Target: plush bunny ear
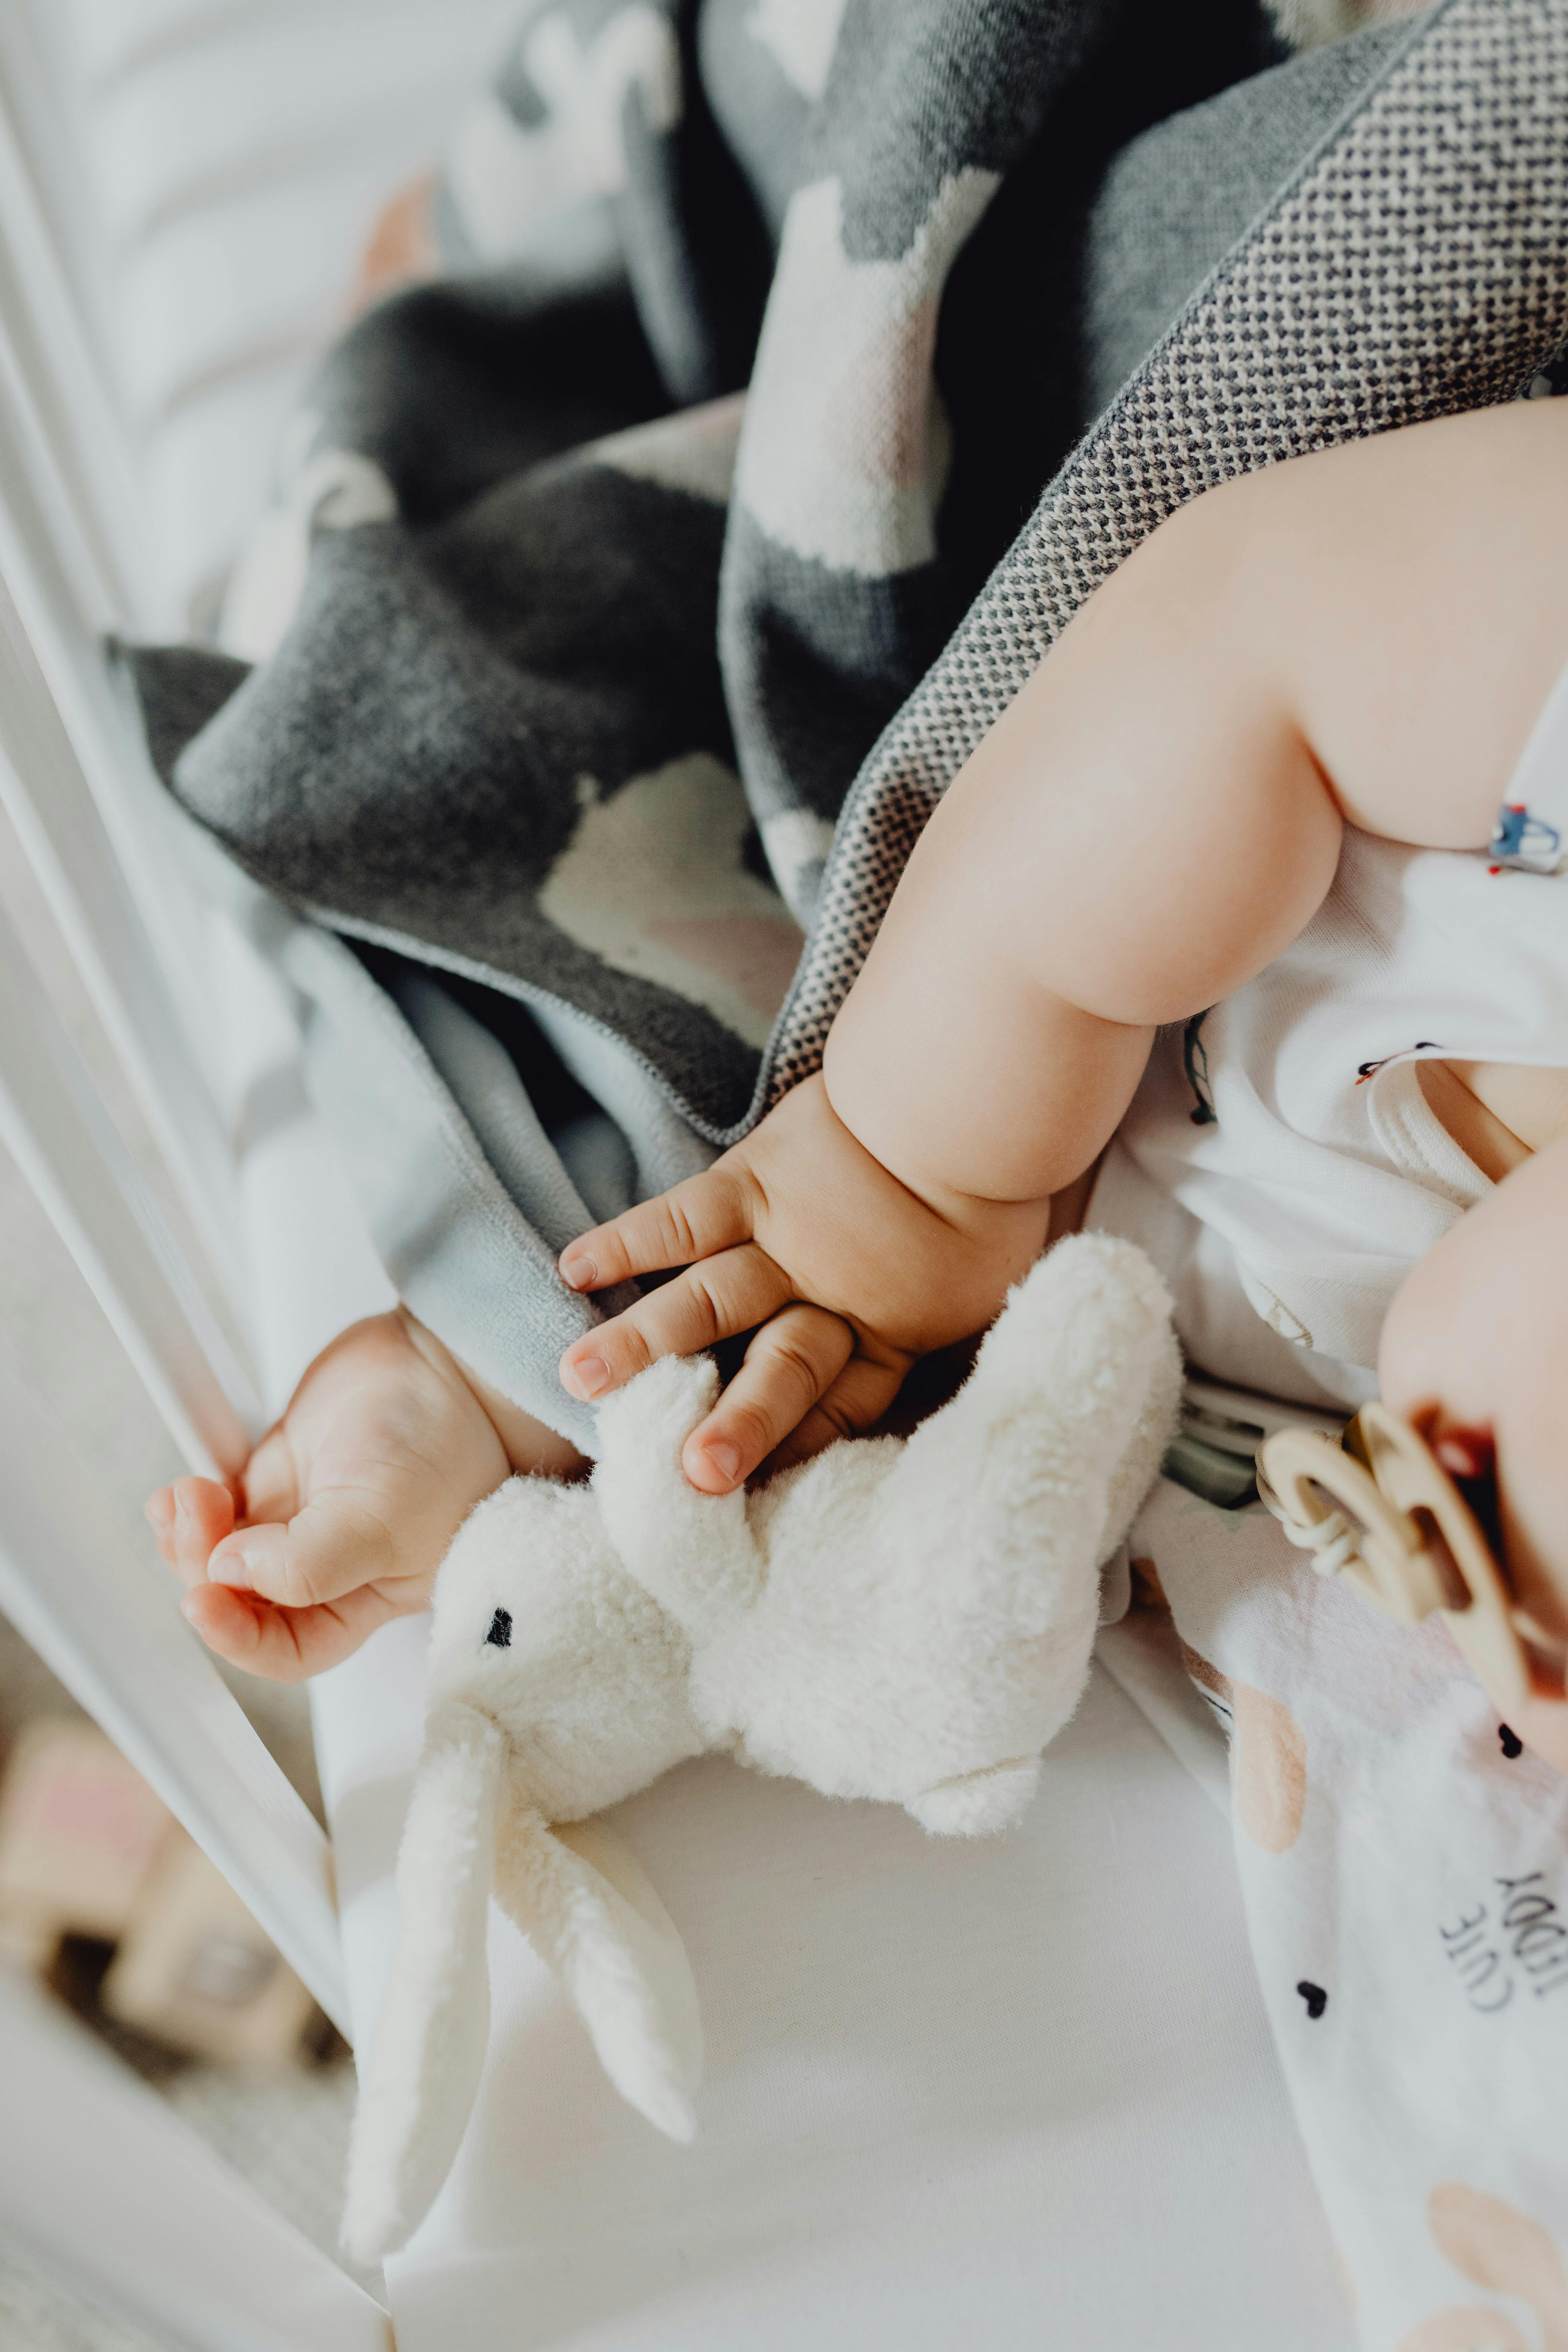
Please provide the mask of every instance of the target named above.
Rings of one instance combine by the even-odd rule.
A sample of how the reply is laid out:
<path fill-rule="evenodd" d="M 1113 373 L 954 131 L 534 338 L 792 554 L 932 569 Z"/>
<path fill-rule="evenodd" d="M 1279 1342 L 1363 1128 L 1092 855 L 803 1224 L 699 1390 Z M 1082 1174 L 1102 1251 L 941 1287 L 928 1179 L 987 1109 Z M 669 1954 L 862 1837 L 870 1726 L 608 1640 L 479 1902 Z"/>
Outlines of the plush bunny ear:
<path fill-rule="evenodd" d="M 470 1707 L 455 1704 L 432 1713 L 397 1863 L 400 1931 L 393 1969 L 364 2063 L 350 2150 L 342 2242 L 353 2258 L 369 2265 L 402 2245 L 427 2211 L 449 2170 L 477 2094 L 487 2044 L 489 2006 L 485 1937 L 495 1849 L 495 1817 L 508 1742 L 497 1725 Z"/>
<path fill-rule="evenodd" d="M 698 2000 L 684 1946 L 668 1913 L 630 1852 L 600 1820 L 552 1827 L 519 1788 L 497 1844 L 496 1897 L 559 1977 L 585 2024 L 605 2073 L 625 2100 L 671 2138 L 689 2142 L 696 2127 L 691 2098 L 702 2074 L 702 2041 Z"/>

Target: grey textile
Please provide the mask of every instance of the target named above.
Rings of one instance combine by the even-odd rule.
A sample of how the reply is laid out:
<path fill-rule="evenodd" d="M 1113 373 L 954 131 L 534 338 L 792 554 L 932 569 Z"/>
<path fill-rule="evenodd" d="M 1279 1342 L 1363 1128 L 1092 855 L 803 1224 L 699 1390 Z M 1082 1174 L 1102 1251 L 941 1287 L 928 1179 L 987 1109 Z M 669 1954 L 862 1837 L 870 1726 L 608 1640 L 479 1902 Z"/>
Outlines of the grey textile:
<path fill-rule="evenodd" d="M 1113 160 L 1096 198 L 1089 222 L 1086 258 L 1084 341 L 1088 412 L 1099 416 L 1173 324 L 1191 294 L 1238 241 L 1321 138 L 1324 129 L 1356 101 L 1373 77 L 1406 42 L 1408 26 L 1374 26 L 1284 70 L 1243 82 L 1204 106 L 1181 112 L 1132 142 Z"/>
<path fill-rule="evenodd" d="M 568 1141 L 606 1200 L 696 1167 L 811 1069 L 933 802 L 1091 589 L 1174 507 L 1218 479 L 1332 441 L 1516 394 L 1568 331 L 1568 11 L 1560 0 L 1445 0 L 1418 20 L 1276 64 L 1252 4 L 1176 13 L 1137 0 L 849 0 L 830 58 L 749 53 L 785 12 L 722 0 L 653 12 L 572 0 L 531 11 L 500 89 L 521 142 L 563 134 L 528 64 L 558 32 L 623 78 L 620 193 L 583 196 L 582 219 L 618 222 L 619 258 L 563 217 L 521 226 L 509 264 L 480 241 L 447 278 L 384 305 L 343 340 L 312 399 L 323 473 L 306 596 L 278 653 L 249 676 L 190 648 L 132 655 L 154 756 L 180 802 L 296 918 L 280 955 L 316 1025 L 317 1093 L 342 1132 L 395 1281 L 450 1344 L 514 1396 L 582 1438 L 585 1418 L 553 1391 L 547 1361 L 595 1310 L 554 1282 L 550 1250 L 587 1201 L 564 1171 Z M 671 402 L 737 383 L 752 365 L 747 402 L 654 415 Z M 791 917 L 810 927 L 782 1014 L 768 1013 L 800 942 Z M 556 1117 L 505 1097 L 556 1094 Z"/>

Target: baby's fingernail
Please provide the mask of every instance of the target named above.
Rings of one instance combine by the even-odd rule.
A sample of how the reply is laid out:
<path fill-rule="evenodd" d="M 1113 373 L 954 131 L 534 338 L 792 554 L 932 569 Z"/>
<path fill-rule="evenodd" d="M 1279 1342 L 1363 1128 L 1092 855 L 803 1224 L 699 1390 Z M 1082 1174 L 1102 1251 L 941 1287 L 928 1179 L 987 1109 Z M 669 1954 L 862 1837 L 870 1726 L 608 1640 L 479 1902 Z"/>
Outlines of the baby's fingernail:
<path fill-rule="evenodd" d="M 253 1572 L 258 1564 L 258 1555 L 240 1549 L 215 1557 L 208 1562 L 208 1580 L 234 1589 L 253 1590 Z"/>
<path fill-rule="evenodd" d="M 732 1486 L 738 1481 L 741 1466 L 741 1455 L 738 1448 L 728 1441 L 719 1440 L 704 1444 L 702 1451 L 709 1464 L 726 1483 Z"/>
<path fill-rule="evenodd" d="M 574 1252 L 562 1258 L 560 1268 L 562 1277 L 568 1286 L 578 1290 L 586 1290 L 594 1286 L 597 1271 L 594 1258 L 589 1254 Z"/>
<path fill-rule="evenodd" d="M 574 1385 L 582 1398 L 592 1399 L 609 1384 L 611 1378 L 609 1367 L 595 1355 L 574 1360 L 564 1368 L 563 1378 Z"/>

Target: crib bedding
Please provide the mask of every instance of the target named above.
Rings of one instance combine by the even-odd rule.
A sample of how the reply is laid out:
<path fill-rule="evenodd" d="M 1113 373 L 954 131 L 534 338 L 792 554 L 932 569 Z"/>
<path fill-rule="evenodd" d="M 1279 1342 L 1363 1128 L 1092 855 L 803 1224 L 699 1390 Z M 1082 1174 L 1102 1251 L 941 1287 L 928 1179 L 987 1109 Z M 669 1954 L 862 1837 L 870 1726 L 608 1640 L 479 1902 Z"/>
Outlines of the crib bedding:
<path fill-rule="evenodd" d="M 386 2278 L 402 2352 L 442 2352 L 454 2342 L 650 2352 L 727 2352 L 739 2342 L 780 2352 L 949 2352 L 957 2343 L 1070 2352 L 1148 2344 L 1173 2352 L 1346 2352 L 1355 2335 L 1332 2250 L 1300 2154 L 1256 1989 L 1224 1827 L 1116 1686 L 1097 1675 L 1075 1722 L 1048 1752 L 1042 1793 L 1024 1831 L 1005 1842 L 940 1847 L 880 1807 L 826 1803 L 792 1783 L 758 1781 L 719 1759 L 686 1768 L 610 1818 L 658 1885 L 689 1950 L 703 2005 L 708 2064 L 692 2147 L 668 2146 L 607 2090 L 580 2022 L 513 1927 L 491 1913 L 492 2025 L 481 2099 L 447 2189 Z M 318 1748 L 338 1859 L 356 2039 L 369 2031 L 395 1940 L 395 1854 L 422 1717 L 423 1621 L 391 1627 L 313 1693 Z"/>
<path fill-rule="evenodd" d="M 672 1129 L 693 1166 L 805 1067 L 930 795 L 932 770 L 963 751 L 948 719 L 897 720 L 850 798 L 851 862 L 812 919 L 832 814 L 859 757 L 1005 540 L 1022 485 L 1043 480 L 1120 365 L 1187 302 L 1255 211 L 1264 217 L 1287 159 L 1345 142 L 1344 114 L 1408 68 L 1409 31 L 1394 26 L 1248 77 L 1105 156 L 1129 118 L 1257 62 L 1258 20 L 1216 16 L 1213 43 L 1162 83 L 1150 68 L 1122 90 L 1096 0 L 1086 60 L 1064 53 L 1035 110 L 1079 107 L 1097 129 L 1069 142 L 1068 186 L 1038 187 L 1026 121 L 987 121 L 982 101 L 1035 20 L 1019 0 L 976 58 L 972 117 L 921 114 L 945 57 L 938 11 L 914 47 L 858 58 L 813 161 L 808 110 L 775 65 L 760 117 L 775 133 L 774 180 L 807 177 L 805 235 L 857 152 L 841 117 L 882 74 L 928 186 L 984 193 L 1001 175 L 987 163 L 947 169 L 963 137 L 997 163 L 1022 142 L 1021 196 L 998 195 L 964 256 L 959 218 L 910 232 L 925 292 L 892 260 L 866 260 L 892 319 L 931 323 L 944 268 L 965 303 L 963 268 L 978 254 L 995 315 L 1016 315 L 994 283 L 1005 258 L 1028 270 L 1041 316 L 1026 373 L 1027 426 L 985 435 L 1005 452 L 982 499 L 966 490 L 942 335 L 864 329 L 854 301 L 813 326 L 814 247 L 793 255 L 787 208 L 778 282 L 750 407 L 763 400 L 760 439 L 722 390 L 719 352 L 696 387 L 722 396 L 669 418 L 671 259 L 646 258 L 633 228 L 650 206 L 670 237 L 683 227 L 681 123 L 626 139 L 616 157 L 625 262 L 563 276 L 562 250 L 592 251 L 602 194 L 515 227 L 510 265 L 460 271 L 373 311 L 329 361 L 285 454 L 285 497 L 263 534 L 266 561 L 301 597 L 271 658 L 251 672 L 191 647 L 134 656 L 153 750 L 179 798 L 279 905 L 321 914 L 320 926 L 257 917 L 308 1010 L 311 1060 L 396 1284 L 449 1343 L 527 1408 L 591 1446 L 592 1423 L 553 1381 L 554 1350 L 598 1311 L 561 1293 L 536 1235 L 474 1138 L 471 1101 L 404 1013 L 406 966 L 458 978 L 458 1016 L 489 1026 L 525 1072 L 510 1083 L 518 1118 L 540 1054 L 558 1059 L 623 1126 L 637 1187 L 648 1189 Z M 1050 621 L 1016 602 L 1036 519 L 964 626 L 993 610 L 1001 635 L 960 699 L 973 718 Z M 883 552 L 840 562 L 769 539 L 768 512 L 838 509 L 879 514 Z M 732 92 L 752 19 L 727 9 L 731 67 L 710 72 L 734 149 L 761 178 Z M 567 138 L 510 79 L 513 147 Z M 697 236 L 688 360 L 702 343 L 715 265 Z M 582 47 L 571 11 L 534 15 L 518 54 L 537 71 L 548 26 Z M 507 1263 L 507 1281 L 471 1278 L 476 1213 Z M 845 478 L 841 407 L 884 453 Z M 1136 441 L 1127 404 L 1151 396 L 1151 359 L 1106 415 Z M 1016 356 L 1005 340 L 969 366 L 968 393 Z M 1542 337 L 1539 292 L 1505 328 L 1523 344 Z M 1093 464 L 1102 418 L 1039 511 Z M 1180 331 L 1195 350 L 1214 328 L 1214 289 Z M 912 724 L 908 786 L 892 782 L 888 747 Z M 1199 437 L 1184 461 L 1200 472 L 1264 453 L 1206 454 Z M 368 991 L 345 939 L 383 950 Z M 858 196 L 865 237 L 877 241 L 876 181 Z M 1070 516 L 1057 553 L 1084 587 Z M 441 1146 L 416 1156 L 405 1139 L 437 1118 Z M 792 444 L 790 417 L 809 409 L 816 438 Z M 1160 445 L 1180 447 L 1180 410 L 1159 424 Z M 1296 282 L 1274 298 L 1295 334 Z M 1093 330 L 1079 342 L 1085 271 Z"/>

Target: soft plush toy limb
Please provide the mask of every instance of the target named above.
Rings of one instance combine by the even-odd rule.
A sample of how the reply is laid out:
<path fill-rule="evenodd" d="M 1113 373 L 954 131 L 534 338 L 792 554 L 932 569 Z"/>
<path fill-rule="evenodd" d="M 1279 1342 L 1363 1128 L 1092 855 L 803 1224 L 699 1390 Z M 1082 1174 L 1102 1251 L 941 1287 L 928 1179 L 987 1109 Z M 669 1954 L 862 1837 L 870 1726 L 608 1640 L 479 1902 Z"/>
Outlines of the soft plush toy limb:
<path fill-rule="evenodd" d="M 1120 1540 L 1173 1433 L 1181 1376 L 1166 1294 L 1145 1256 L 1130 1244 L 1089 1235 L 1059 1245 L 1013 1294 L 962 1392 L 908 1441 L 840 1445 L 776 1482 L 753 1522 L 767 1572 L 757 1604 L 693 1656 L 693 1702 L 710 1737 L 737 1734 L 745 1760 L 836 1794 L 900 1801 L 931 1830 L 978 1833 L 1016 1820 L 1033 1790 L 1035 1758 L 1069 1717 L 1084 1686 L 1098 1614 L 1098 1568 Z M 985 1776 L 962 1793 L 952 1785 L 970 1775 Z"/>
<path fill-rule="evenodd" d="M 552 1830 L 525 1798 L 517 1801 L 498 1845 L 495 1897 L 557 1973 L 588 2029 L 602 2066 L 622 2096 L 669 2137 L 688 2142 L 696 2129 L 692 2096 L 702 2074 L 702 2038 L 698 1998 L 685 1948 L 664 1906 L 629 1850 L 602 1822 L 592 1820 Z"/>
<path fill-rule="evenodd" d="M 484 1906 L 493 1868 L 497 1896 L 563 1980 L 622 2095 L 671 2137 L 689 2137 L 701 2050 L 695 1996 L 679 1937 L 634 1863 L 589 1816 L 648 1784 L 682 1759 L 713 1747 L 835 1795 L 893 1801 L 938 1834 L 989 1834 L 1016 1820 L 1037 1790 L 1042 1748 L 1070 1715 L 1084 1685 L 1098 1612 L 1098 1570 L 1123 1535 L 1173 1429 L 1180 1374 L 1165 1293 L 1146 1259 L 1129 1244 L 1082 1236 L 1050 1252 L 1012 1296 L 962 1392 L 910 1439 L 845 1442 L 749 1496 L 697 1494 L 679 1466 L 682 1442 L 711 1407 L 716 1375 L 707 1363 L 660 1362 L 600 1410 L 601 1461 L 589 1489 L 514 1479 L 471 1515 L 440 1571 L 433 1609 L 431 1723 L 399 1864 L 400 1946 L 364 2075 L 352 2157 L 346 2242 L 364 2259 L 398 2245 L 422 2215 L 450 2163 L 477 2085 L 484 2042 Z"/>
<path fill-rule="evenodd" d="M 459 1704 L 439 1709 L 429 1721 L 399 1858 L 400 1935 L 395 1967 L 379 2015 L 369 2061 L 362 2066 L 359 2103 L 351 2148 L 342 2239 L 354 2259 L 369 2263 L 403 2242 L 431 2203 L 451 2166 L 477 2092 L 488 2038 L 489 2011 L 485 1936 L 495 1845 L 495 1816 L 510 1746 L 497 1724 Z"/>
<path fill-rule="evenodd" d="M 993 1835 L 1016 1824 L 1037 1791 L 1042 1758 L 1035 1756 L 967 1773 L 930 1789 L 908 1801 L 906 1810 L 931 1834 L 952 1836 Z"/>
<path fill-rule="evenodd" d="M 718 1401 L 718 1373 L 710 1358 L 668 1359 L 659 1361 L 598 1409 L 600 1454 L 592 1485 L 610 1541 L 643 1586 L 698 1643 L 755 1601 L 763 1567 L 748 1523 L 748 1497 L 741 1489 L 721 1498 L 700 1493 L 686 1478 L 679 1458 L 685 1440 Z"/>
<path fill-rule="evenodd" d="M 644 1786 L 703 1746 L 688 1707 L 689 1643 L 610 1551 L 588 1490 L 516 1478 L 479 1507 L 460 1533 L 438 1579 L 430 1643 L 431 1712 L 398 1862 L 399 1942 L 381 2012 L 361 2070 L 361 2095 L 351 2147 L 343 2243 L 359 2261 L 373 2262 L 402 2244 L 424 2215 L 450 2168 L 478 2088 L 489 2024 L 484 1922 L 490 1888 L 563 1980 L 617 2089 L 671 2137 L 688 2137 L 701 2050 L 696 1996 L 680 1938 L 637 1865 L 606 1831 L 582 1819 Z"/>

